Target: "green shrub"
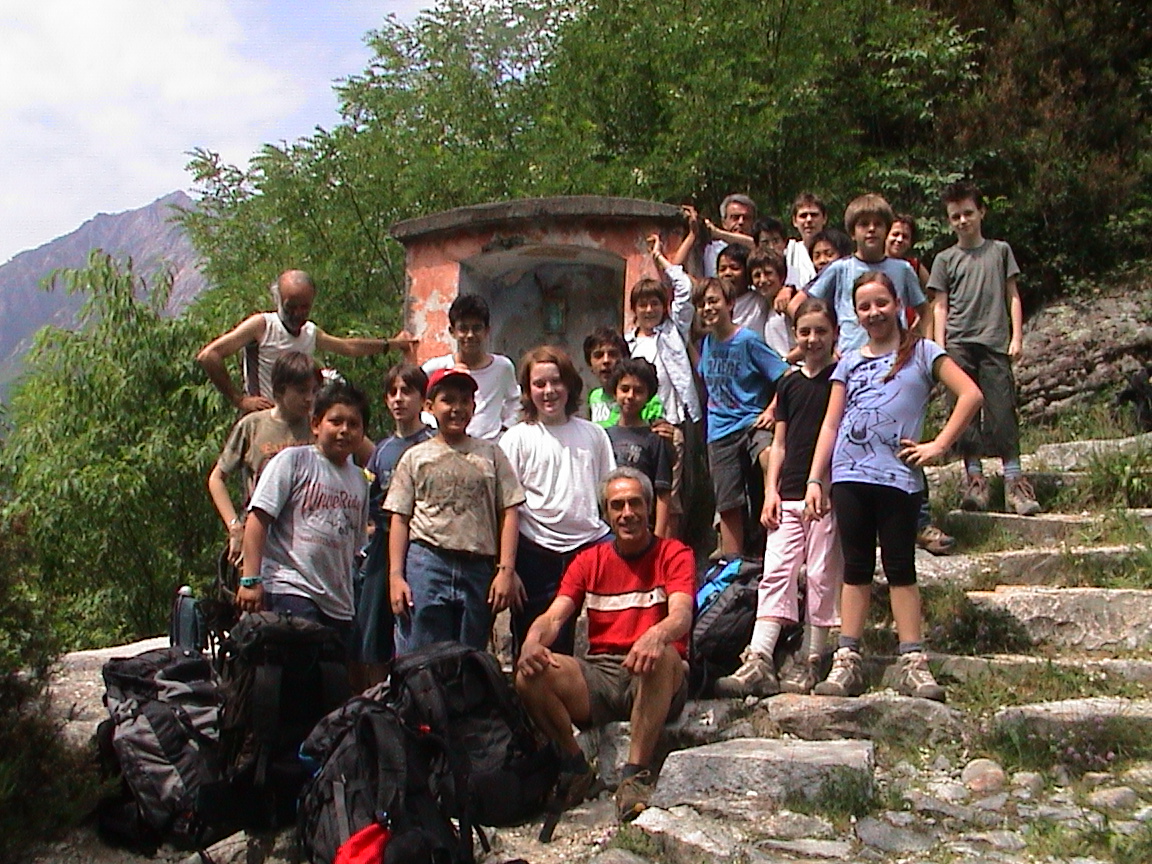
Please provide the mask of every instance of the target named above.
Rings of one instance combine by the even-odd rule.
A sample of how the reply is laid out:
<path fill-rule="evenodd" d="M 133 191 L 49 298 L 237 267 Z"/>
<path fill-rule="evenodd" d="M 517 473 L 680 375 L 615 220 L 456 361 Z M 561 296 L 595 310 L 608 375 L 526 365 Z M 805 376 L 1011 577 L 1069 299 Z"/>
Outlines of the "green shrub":
<path fill-rule="evenodd" d="M 36 590 L 35 581 L 23 562 L 27 560 L 23 527 L 10 522 L 0 526 L 0 862 L 16 861 L 31 844 L 74 825 L 90 805 L 96 784 L 94 767 L 85 755 L 69 748 L 61 738 L 59 723 L 50 717 L 47 686 L 51 666 L 57 656 L 57 642 L 49 625 L 50 599 Z"/>

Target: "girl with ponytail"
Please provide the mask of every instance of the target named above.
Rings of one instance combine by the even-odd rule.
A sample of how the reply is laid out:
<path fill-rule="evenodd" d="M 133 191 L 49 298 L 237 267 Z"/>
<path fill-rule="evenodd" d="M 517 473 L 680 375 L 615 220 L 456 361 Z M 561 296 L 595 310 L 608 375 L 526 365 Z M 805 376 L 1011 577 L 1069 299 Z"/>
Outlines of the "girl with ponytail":
<path fill-rule="evenodd" d="M 945 453 L 979 410 L 984 398 L 975 384 L 939 346 L 900 326 L 901 311 L 893 281 L 880 271 L 863 273 L 853 284 L 853 303 L 858 321 L 868 335 L 867 343 L 844 354 L 832 376 L 832 390 L 811 465 L 805 503 L 811 518 L 820 518 L 832 510 L 838 523 L 844 557 L 844 584 L 841 595 L 842 630 L 830 675 L 814 689 L 820 695 L 857 696 L 865 690 L 860 644 L 869 608 L 876 547 L 878 541 L 900 644 L 900 673 L 897 689 L 906 695 L 943 700 L 945 691 L 933 678 L 923 649 L 921 611 L 915 568 L 917 516 L 924 491 L 921 467 Z M 919 442 L 929 395 L 938 379 L 957 397 L 955 407 L 940 433 L 931 441 Z"/>

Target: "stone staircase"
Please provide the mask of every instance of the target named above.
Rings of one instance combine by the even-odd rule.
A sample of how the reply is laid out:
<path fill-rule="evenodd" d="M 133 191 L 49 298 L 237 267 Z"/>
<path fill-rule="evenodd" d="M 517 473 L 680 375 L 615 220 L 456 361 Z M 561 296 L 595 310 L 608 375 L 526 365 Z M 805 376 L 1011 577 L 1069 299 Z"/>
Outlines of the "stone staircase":
<path fill-rule="evenodd" d="M 1080 495 L 1101 459 L 1152 452 L 1152 436 L 1043 446 L 1025 460 L 1047 514 L 1025 518 L 998 514 L 948 513 L 945 527 L 962 537 L 961 553 L 944 559 L 917 553 L 928 620 L 933 667 L 949 692 L 949 704 L 906 698 L 884 689 L 893 659 L 874 647 L 866 663 L 873 690 L 859 699 L 782 695 L 766 699 L 695 701 L 662 737 L 665 758 L 653 805 L 628 827 L 616 826 L 610 793 L 565 814 L 550 845 L 536 841 L 539 824 L 493 831 L 492 863 L 520 857 L 534 864 L 643 864 L 649 862 L 744 864 L 810 864 L 839 861 L 966 862 L 1152 862 L 1152 600 L 1151 510 L 1093 508 Z M 582 736 L 582 746 L 597 759 L 602 780 L 614 789 L 628 747 L 628 723 L 616 723 Z M 290 840 L 238 837 L 209 850 L 216 864 L 294 860 Z M 929 470 L 935 498 L 946 499 L 960 471 L 956 464 Z M 890 648 L 892 639 L 880 620 L 866 641 Z M 873 612 L 881 619 L 888 606 L 881 583 Z"/>
<path fill-rule="evenodd" d="M 761 700 L 690 703 L 691 720 L 683 720 L 667 735 L 669 747 L 653 806 L 596 852 L 578 824 L 556 831 L 567 861 L 584 857 L 599 864 L 640 864 L 645 861 L 694 862 L 977 861 L 1152 861 L 1152 619 L 1152 556 L 1145 536 L 1152 530 L 1152 509 L 1093 508 L 1081 495 L 1101 459 L 1152 452 L 1152 437 L 1044 445 L 1024 461 L 1047 513 L 1035 517 L 951 511 L 944 526 L 962 538 L 961 554 L 940 559 L 917 553 L 926 609 L 932 611 L 932 593 L 945 596 L 980 628 L 1013 630 L 1016 650 L 933 653 L 933 668 L 949 688 L 949 705 L 905 698 L 884 689 L 894 657 L 869 657 L 870 694 L 856 699 L 783 695 Z M 627 724 L 613 724 L 588 743 L 612 780 L 627 744 Z M 539 862 L 543 850 L 517 829 L 501 833 L 508 852 Z M 946 496 L 962 472 L 958 463 L 929 471 L 936 496 Z M 708 744 L 685 748 L 685 722 Z M 874 612 L 886 610 L 885 588 L 879 584 Z M 588 816 L 604 804 L 589 802 Z"/>

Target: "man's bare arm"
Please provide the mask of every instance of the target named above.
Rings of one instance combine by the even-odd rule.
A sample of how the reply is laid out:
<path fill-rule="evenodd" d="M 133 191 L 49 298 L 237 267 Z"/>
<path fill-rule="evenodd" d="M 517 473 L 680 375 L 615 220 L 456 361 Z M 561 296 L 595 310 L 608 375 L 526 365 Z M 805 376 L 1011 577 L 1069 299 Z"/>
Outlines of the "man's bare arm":
<path fill-rule="evenodd" d="M 258 313 L 244 320 L 237 327 L 212 341 L 199 351 L 196 358 L 212 382 L 228 401 L 245 413 L 272 407 L 273 403 L 263 396 L 247 396 L 237 389 L 225 366 L 225 360 L 243 349 L 248 343 L 260 340 L 264 336 L 265 322 L 262 314 Z"/>
<path fill-rule="evenodd" d="M 653 669 L 668 646 L 687 634 L 691 626 L 694 598 L 689 593 L 677 592 L 668 597 L 668 616 L 648 629 L 632 646 L 622 665 L 634 674 L 645 674 Z"/>
<path fill-rule="evenodd" d="M 350 357 L 361 357 L 375 355 L 391 349 L 401 352 L 407 362 L 415 362 L 415 348 L 418 342 L 409 332 L 402 331 L 390 339 L 386 339 L 355 337 L 347 338 L 331 336 L 318 328 L 316 332 L 316 347 L 318 351 Z"/>

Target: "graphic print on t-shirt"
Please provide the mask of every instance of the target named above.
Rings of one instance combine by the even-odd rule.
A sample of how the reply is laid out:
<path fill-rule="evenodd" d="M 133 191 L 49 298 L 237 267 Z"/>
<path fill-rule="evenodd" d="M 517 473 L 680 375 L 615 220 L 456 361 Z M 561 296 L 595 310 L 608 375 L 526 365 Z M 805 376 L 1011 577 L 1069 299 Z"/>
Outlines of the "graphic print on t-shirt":
<path fill-rule="evenodd" d="M 889 356 L 877 359 L 867 360 L 856 367 L 857 374 L 850 379 L 846 387 L 845 435 L 849 442 L 860 448 L 870 457 L 876 457 L 882 448 L 894 451 L 899 450 L 900 423 L 885 409 L 891 398 L 875 382 L 881 380 L 891 366 L 892 361 Z M 892 479 L 886 476 L 877 479 Z"/>

